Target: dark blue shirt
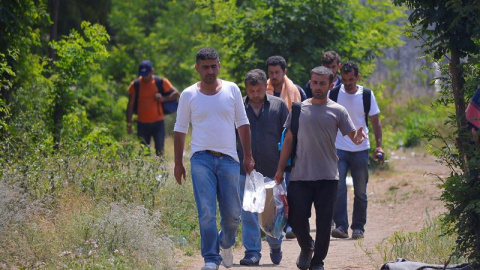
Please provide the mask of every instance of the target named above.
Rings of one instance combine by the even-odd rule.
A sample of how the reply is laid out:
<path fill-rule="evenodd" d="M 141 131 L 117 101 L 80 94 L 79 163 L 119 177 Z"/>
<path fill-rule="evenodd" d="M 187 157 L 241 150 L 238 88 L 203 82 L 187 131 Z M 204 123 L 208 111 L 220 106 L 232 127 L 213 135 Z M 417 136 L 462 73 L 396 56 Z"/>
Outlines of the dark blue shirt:
<path fill-rule="evenodd" d="M 256 115 L 253 108 L 249 105 L 248 96 L 244 98 L 244 103 L 248 119 L 250 123 L 252 155 L 255 162 L 255 170 L 265 176 L 273 179 L 276 171 L 279 159 L 280 153 L 278 149 L 278 144 L 280 141 L 283 128 L 289 112 L 286 103 L 281 99 L 266 93 L 262 108 L 260 110 L 258 115 Z M 237 150 L 241 164 L 243 163 L 243 150 L 237 135 Z M 241 175 L 245 174 L 242 164 L 241 167 Z"/>

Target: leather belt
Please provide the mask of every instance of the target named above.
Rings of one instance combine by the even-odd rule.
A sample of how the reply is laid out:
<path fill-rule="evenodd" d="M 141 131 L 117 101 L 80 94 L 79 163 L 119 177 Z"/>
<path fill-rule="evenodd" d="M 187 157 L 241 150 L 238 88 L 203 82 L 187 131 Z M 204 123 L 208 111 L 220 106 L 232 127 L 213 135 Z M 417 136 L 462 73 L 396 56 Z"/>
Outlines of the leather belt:
<path fill-rule="evenodd" d="M 206 150 L 204 151 L 214 156 L 218 156 L 217 157 L 225 155 L 223 153 L 210 150 Z"/>

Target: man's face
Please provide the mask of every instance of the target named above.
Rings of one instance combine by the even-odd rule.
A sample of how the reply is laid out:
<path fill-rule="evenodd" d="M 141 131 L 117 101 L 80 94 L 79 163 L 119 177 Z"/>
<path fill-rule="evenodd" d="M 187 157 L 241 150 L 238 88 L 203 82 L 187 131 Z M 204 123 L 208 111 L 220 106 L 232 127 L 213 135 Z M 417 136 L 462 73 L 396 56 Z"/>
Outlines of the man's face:
<path fill-rule="evenodd" d="M 199 60 L 195 67 L 196 70 L 201 77 L 202 82 L 206 83 L 207 84 L 212 84 L 216 82 L 217 77 L 220 66 L 218 59 L 207 59 L 205 60 Z"/>
<path fill-rule="evenodd" d="M 312 73 L 310 81 L 310 86 L 312 91 L 312 95 L 314 99 L 326 99 L 331 84 L 329 79 L 329 75 L 321 75 L 313 73 Z"/>
<path fill-rule="evenodd" d="M 353 70 L 350 72 L 346 73 L 342 72 L 341 74 L 342 80 L 343 85 L 344 83 L 345 91 L 348 93 L 355 93 L 357 89 L 356 84 L 360 76 L 360 74 L 355 75 L 354 71 Z"/>
<path fill-rule="evenodd" d="M 246 90 L 250 105 L 251 104 L 258 105 L 263 104 L 266 93 L 266 84 L 261 82 L 260 82 L 255 85 L 252 85 L 248 83 L 246 85 Z"/>
<path fill-rule="evenodd" d="M 324 65 L 324 66 L 328 68 L 333 72 L 334 76 L 336 76 L 339 68 L 340 68 L 340 65 L 337 60 L 334 60 L 334 61 L 328 64 Z"/>
<path fill-rule="evenodd" d="M 286 68 L 284 72 L 284 69 L 283 71 L 280 65 L 275 65 L 277 66 L 268 66 L 268 74 L 270 81 L 274 87 L 282 85 L 284 81 L 284 77 L 286 74 Z"/>

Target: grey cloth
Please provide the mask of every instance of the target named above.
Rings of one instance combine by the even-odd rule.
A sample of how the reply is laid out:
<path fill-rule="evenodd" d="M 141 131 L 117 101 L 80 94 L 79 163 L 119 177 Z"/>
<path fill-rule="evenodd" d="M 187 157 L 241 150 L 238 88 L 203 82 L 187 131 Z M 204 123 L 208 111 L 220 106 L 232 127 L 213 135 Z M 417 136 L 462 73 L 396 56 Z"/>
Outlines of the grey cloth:
<path fill-rule="evenodd" d="M 419 262 L 408 261 L 404 259 L 399 258 L 396 262 L 390 262 L 383 265 L 380 270 L 435 270 L 439 269 L 456 270 L 473 270 L 474 268 L 469 264 L 463 264 L 451 265 L 446 267 L 446 269 L 444 265 L 438 265 L 430 264 Z"/>
<path fill-rule="evenodd" d="M 292 169 L 290 181 L 338 180 L 339 178 L 337 163 L 338 159 L 336 153 L 335 142 L 338 129 L 344 136 L 356 129 L 346 109 L 342 106 L 328 99 L 328 102 L 320 105 L 312 104 L 310 98 L 302 103 L 299 121 L 299 128 L 297 136 L 297 144 L 295 161 L 295 165 Z M 291 122 L 291 112 L 285 124 L 286 128 L 290 128 Z"/>
<path fill-rule="evenodd" d="M 278 163 L 280 153 L 278 149 L 278 144 L 280 141 L 284 123 L 288 115 L 288 108 L 283 99 L 267 94 L 266 94 L 263 106 L 261 108 L 258 117 L 255 113 L 253 109 L 249 104 L 248 96 L 244 98 L 245 109 L 250 123 L 252 155 L 255 162 L 255 169 L 263 175 L 272 178 L 275 174 Z M 242 165 L 243 160 L 243 150 L 238 139 L 237 140 L 237 151 Z M 242 175 L 246 174 L 245 173 L 243 166 L 240 166 Z"/>

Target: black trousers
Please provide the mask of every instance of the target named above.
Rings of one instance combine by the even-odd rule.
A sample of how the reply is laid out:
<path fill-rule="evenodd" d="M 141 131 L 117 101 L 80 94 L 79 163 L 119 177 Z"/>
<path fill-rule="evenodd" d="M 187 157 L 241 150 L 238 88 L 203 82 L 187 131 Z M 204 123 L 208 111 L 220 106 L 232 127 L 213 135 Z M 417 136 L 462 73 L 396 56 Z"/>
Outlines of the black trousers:
<path fill-rule="evenodd" d="M 290 181 L 288 188 L 287 195 L 289 207 L 289 216 L 288 220 L 297 239 L 300 248 L 306 250 L 311 249 L 313 240 L 310 234 L 310 230 L 309 219 L 311 216 L 312 203 L 314 205 L 316 216 L 316 233 L 314 245 L 314 255 L 310 265 L 323 265 L 323 261 L 327 256 L 330 241 L 331 223 L 333 215 L 333 211 L 336 198 L 338 181 L 334 180 L 317 180 L 315 181 Z"/>
<path fill-rule="evenodd" d="M 165 131 L 165 125 L 163 120 L 152 123 L 145 123 L 137 122 L 138 136 L 142 139 L 142 143 L 149 147 L 152 136 L 155 144 L 156 154 L 158 156 L 162 156 L 164 151 Z"/>

